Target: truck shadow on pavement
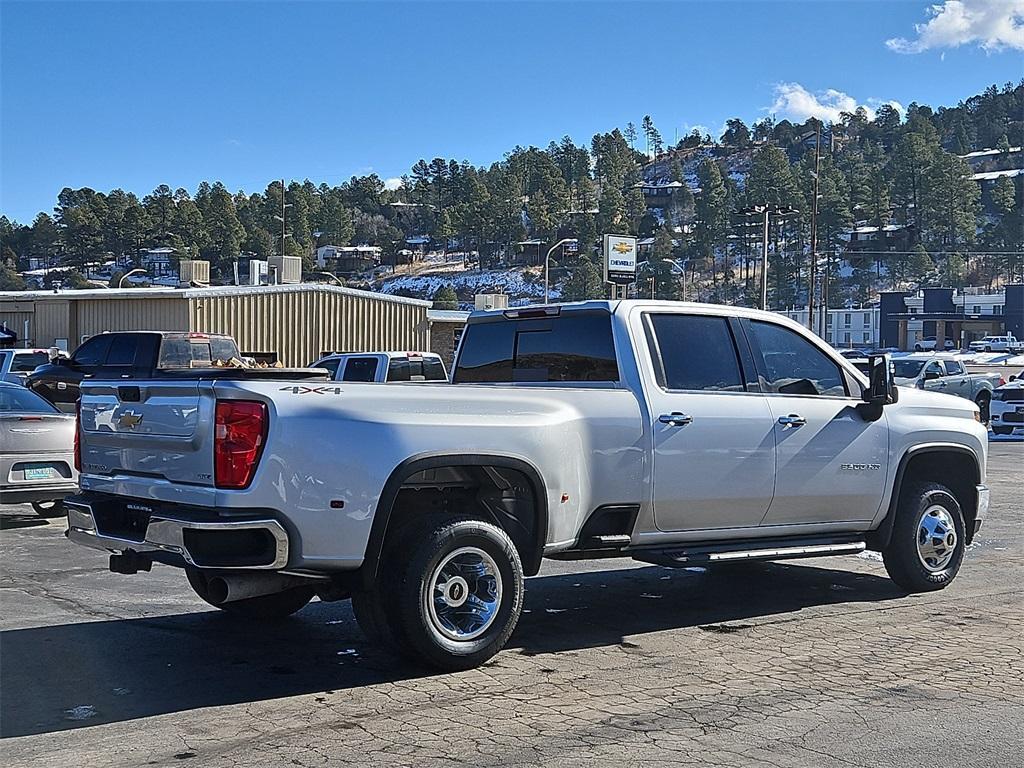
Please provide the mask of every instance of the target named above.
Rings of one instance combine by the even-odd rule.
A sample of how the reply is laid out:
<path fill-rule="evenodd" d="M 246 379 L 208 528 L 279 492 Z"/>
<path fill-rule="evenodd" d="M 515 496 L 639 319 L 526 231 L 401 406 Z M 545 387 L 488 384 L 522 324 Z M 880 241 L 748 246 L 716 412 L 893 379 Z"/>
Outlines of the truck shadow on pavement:
<path fill-rule="evenodd" d="M 6 738 L 46 733 L 191 710 L 307 694 L 312 695 L 425 676 L 433 673 L 400 661 L 371 646 L 360 633 L 348 603 L 313 603 L 288 621 L 254 627 L 212 610 L 148 618 L 94 621 L 6 631 L 0 639 L 0 674 L 4 691 L 0 720 L 0 736 Z M 489 675 L 523 674 L 511 653 L 532 656 L 608 646 L 643 649 L 645 634 L 668 630 L 727 633 L 746 630 L 760 623 L 795 619 L 794 614 L 806 608 L 885 601 L 904 596 L 890 581 L 875 575 L 800 565 L 769 563 L 733 571 L 673 570 L 651 566 L 534 577 L 528 581 L 525 612 L 506 650 L 489 663 Z"/>

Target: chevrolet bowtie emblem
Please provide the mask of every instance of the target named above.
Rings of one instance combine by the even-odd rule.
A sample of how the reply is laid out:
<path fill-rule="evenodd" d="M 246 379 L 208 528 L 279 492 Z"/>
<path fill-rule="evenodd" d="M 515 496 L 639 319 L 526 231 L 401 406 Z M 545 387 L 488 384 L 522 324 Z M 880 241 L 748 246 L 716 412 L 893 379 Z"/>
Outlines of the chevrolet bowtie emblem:
<path fill-rule="evenodd" d="M 119 418 L 117 423 L 119 428 L 124 429 L 133 429 L 141 423 L 144 417 L 143 414 L 137 414 L 132 411 L 125 411 Z"/>
<path fill-rule="evenodd" d="M 619 242 L 614 245 L 612 249 L 619 253 L 624 254 L 629 252 L 633 249 L 631 246 L 623 242 Z"/>

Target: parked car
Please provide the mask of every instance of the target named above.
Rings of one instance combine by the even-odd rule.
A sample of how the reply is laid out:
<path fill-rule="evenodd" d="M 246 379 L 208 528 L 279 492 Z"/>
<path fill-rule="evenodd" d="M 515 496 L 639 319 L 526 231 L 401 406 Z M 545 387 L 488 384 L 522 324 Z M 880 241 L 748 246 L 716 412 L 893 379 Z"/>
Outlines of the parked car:
<path fill-rule="evenodd" d="M 838 353 L 843 357 L 852 360 L 858 360 L 866 357 L 866 353 L 864 349 L 848 348 L 844 348 L 840 349 L 837 349 Z"/>
<path fill-rule="evenodd" d="M 19 384 L 0 381 L 0 504 L 30 503 L 37 513 L 45 518 L 63 515 L 62 499 L 77 490 L 77 473 L 74 466 L 75 417 L 60 412 L 50 403 Z"/>
<path fill-rule="evenodd" d="M 983 339 L 970 342 L 969 347 L 970 351 L 977 352 L 1014 352 L 1024 350 L 1024 342 L 1017 340 L 1013 334 L 1003 335 L 985 336 Z"/>
<path fill-rule="evenodd" d="M 1024 428 L 1024 380 L 1019 376 L 1011 376 L 1011 381 L 993 391 L 991 403 L 991 420 L 990 424 L 993 432 L 1000 435 L 1010 434 L 1017 428 Z"/>
<path fill-rule="evenodd" d="M 0 380 L 23 385 L 26 376 L 40 366 L 47 364 L 50 360 L 50 352 L 45 349 L 9 349 L 0 351 Z M 58 352 L 58 355 L 67 356 Z"/>
<path fill-rule="evenodd" d="M 888 574 L 906 591 L 940 590 L 952 581 L 989 505 L 985 476 L 988 436 L 973 402 L 894 386 L 887 356 L 874 356 L 866 378 L 816 335 L 778 314 L 725 306 L 646 301 L 599 301 L 474 313 L 468 320 L 449 386 L 349 384 L 337 387 L 318 369 L 284 378 L 271 370 L 206 370 L 184 377 L 148 380 L 145 401 L 120 380 L 84 382 L 80 410 L 82 493 L 68 500 L 70 540 L 108 552 L 112 571 L 133 574 L 157 561 L 182 567 L 198 597 L 229 612 L 261 619 L 294 613 L 312 599 L 352 599 L 355 617 L 369 637 L 436 667 L 451 670 L 477 666 L 503 648 L 523 608 L 524 576 L 537 574 L 543 557 L 570 559 L 620 556 L 672 567 L 881 551 Z"/>
<path fill-rule="evenodd" d="M 25 385 L 65 412 L 73 412 L 79 396 L 80 385 L 83 381 L 96 378 L 109 379 L 124 379 L 147 378 L 158 370 L 187 369 L 196 365 L 207 365 L 216 360 L 224 361 L 239 357 L 240 353 L 234 339 L 228 335 L 161 331 L 103 333 L 89 338 L 79 346 L 69 358 L 56 357 L 26 376 Z"/>
<path fill-rule="evenodd" d="M 983 422 L 988 423 L 992 391 L 1006 382 L 1000 374 L 984 373 L 969 373 L 962 362 L 951 358 L 917 357 L 910 356 L 893 361 L 895 379 L 898 386 L 924 389 L 969 399 L 977 405 Z"/>
<path fill-rule="evenodd" d="M 340 381 L 381 383 L 405 381 L 447 381 L 447 373 L 443 362 L 439 355 L 427 352 L 368 352 L 364 353 L 341 353 L 328 355 L 311 364 L 310 368 L 322 368 L 328 370 L 332 380 Z"/>
<path fill-rule="evenodd" d="M 933 336 L 928 336 L 917 341 L 914 348 L 916 352 L 929 351 L 935 351 L 937 344 L 937 337 Z M 952 339 L 944 339 L 943 349 L 947 351 L 955 350 L 955 344 Z"/>

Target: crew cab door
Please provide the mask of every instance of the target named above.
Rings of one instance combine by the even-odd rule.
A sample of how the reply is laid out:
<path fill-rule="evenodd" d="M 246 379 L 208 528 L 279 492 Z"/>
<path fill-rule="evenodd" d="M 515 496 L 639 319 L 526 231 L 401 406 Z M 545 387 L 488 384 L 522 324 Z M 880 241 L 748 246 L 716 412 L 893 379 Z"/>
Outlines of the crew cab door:
<path fill-rule="evenodd" d="M 824 350 L 790 327 L 768 321 L 745 321 L 761 384 L 772 414 L 776 451 L 775 493 L 763 525 L 842 523 L 873 520 L 882 500 L 888 457 L 888 430 L 885 416 L 874 422 L 865 420 L 856 409 L 861 393 L 849 390 L 858 386 Z"/>
<path fill-rule="evenodd" d="M 766 399 L 748 383 L 754 372 L 746 345 L 737 346 L 734 325 L 725 317 L 711 315 L 652 313 L 643 316 L 655 381 L 647 389 L 653 445 L 653 487 L 655 520 L 659 529 L 669 531 L 758 527 L 772 500 L 775 468 L 774 422 Z"/>
<path fill-rule="evenodd" d="M 945 377 L 937 381 L 947 386 L 936 390 L 966 398 L 971 398 L 973 394 L 972 389 L 972 382 L 961 362 L 954 360 L 944 360 L 942 364 L 944 369 Z"/>

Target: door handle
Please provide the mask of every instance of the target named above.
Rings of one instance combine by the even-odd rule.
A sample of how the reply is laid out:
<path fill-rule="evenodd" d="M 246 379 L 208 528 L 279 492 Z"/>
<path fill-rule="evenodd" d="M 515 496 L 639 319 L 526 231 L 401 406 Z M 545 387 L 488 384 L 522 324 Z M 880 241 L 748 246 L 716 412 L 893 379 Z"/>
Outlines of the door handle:
<path fill-rule="evenodd" d="M 668 414 L 663 414 L 659 416 L 659 421 L 660 423 L 672 426 L 682 426 L 691 423 L 693 420 L 692 416 L 679 412 L 672 412 Z"/>
<path fill-rule="evenodd" d="M 780 416 L 777 422 L 785 427 L 799 427 L 806 424 L 806 419 L 797 414 L 790 414 L 786 416 Z"/>
<path fill-rule="evenodd" d="M 947 387 L 947 383 L 945 382 L 938 382 L 937 386 L 943 388 Z"/>

